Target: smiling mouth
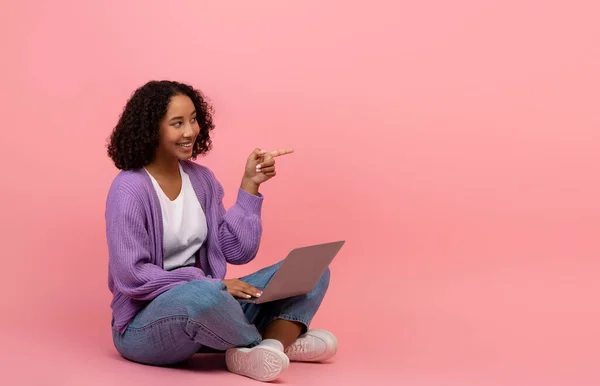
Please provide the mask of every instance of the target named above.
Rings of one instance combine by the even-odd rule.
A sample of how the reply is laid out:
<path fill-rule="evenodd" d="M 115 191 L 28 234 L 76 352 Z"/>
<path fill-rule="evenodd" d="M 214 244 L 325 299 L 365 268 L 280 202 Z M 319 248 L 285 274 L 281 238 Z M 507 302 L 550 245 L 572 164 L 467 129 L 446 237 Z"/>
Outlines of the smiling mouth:
<path fill-rule="evenodd" d="M 190 148 L 192 145 L 192 143 L 180 143 L 176 145 L 186 148 Z"/>

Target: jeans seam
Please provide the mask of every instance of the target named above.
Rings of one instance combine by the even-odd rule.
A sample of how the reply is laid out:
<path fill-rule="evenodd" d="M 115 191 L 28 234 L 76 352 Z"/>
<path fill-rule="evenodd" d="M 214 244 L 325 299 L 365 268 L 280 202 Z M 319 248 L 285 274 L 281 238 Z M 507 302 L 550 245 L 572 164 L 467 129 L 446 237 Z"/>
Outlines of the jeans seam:
<path fill-rule="evenodd" d="M 141 327 L 128 327 L 129 332 L 144 332 L 160 324 L 173 321 L 180 320 L 187 320 L 187 322 L 195 325 L 212 337 L 214 339 L 224 344 L 233 346 L 233 344 L 223 339 L 216 334 L 211 330 L 202 324 L 184 315 L 177 316 L 173 316 L 165 317 L 148 324 Z"/>
<path fill-rule="evenodd" d="M 209 335 L 214 339 L 222 343 L 227 345 L 234 346 L 234 344 L 225 340 L 220 337 L 207 327 L 201 323 L 194 320 L 190 318 L 188 318 L 188 322 L 197 326 L 203 331 L 207 333 Z"/>
<path fill-rule="evenodd" d="M 137 332 L 142 332 L 150 329 L 157 325 L 172 321 L 179 320 L 189 319 L 189 317 L 185 315 L 178 315 L 176 316 L 170 316 L 159 319 L 140 327 L 130 327 L 132 326 L 127 327 L 126 331 Z"/>
<path fill-rule="evenodd" d="M 310 323 L 310 321 L 306 319 L 293 316 L 292 316 L 288 314 L 281 314 L 276 316 L 275 316 L 270 320 L 272 321 L 276 319 L 282 319 L 291 321 L 295 322 L 299 322 L 302 323 L 308 327 Z"/>

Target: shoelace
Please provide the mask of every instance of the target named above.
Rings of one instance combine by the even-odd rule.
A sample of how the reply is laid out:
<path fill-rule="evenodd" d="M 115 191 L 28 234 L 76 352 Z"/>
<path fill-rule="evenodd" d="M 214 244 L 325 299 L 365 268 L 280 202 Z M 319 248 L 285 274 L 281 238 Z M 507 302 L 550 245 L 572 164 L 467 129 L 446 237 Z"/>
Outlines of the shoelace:
<path fill-rule="evenodd" d="M 291 353 L 304 353 L 308 351 L 308 339 L 305 338 L 297 340 L 293 345 L 290 346 L 289 351 Z"/>

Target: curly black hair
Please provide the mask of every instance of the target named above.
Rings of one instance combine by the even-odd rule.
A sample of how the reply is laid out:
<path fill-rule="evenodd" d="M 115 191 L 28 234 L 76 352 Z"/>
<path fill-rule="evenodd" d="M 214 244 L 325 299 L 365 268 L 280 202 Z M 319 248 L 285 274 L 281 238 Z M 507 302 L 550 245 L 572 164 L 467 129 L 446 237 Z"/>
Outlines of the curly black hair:
<path fill-rule="evenodd" d="M 152 162 L 159 144 L 159 131 L 160 123 L 167 111 L 172 97 L 178 95 L 187 95 L 195 105 L 197 121 L 200 127 L 200 131 L 192 150 L 192 160 L 209 151 L 213 147 L 209 132 L 215 128 L 212 120 L 213 110 L 201 92 L 186 84 L 172 81 L 150 81 L 136 90 L 126 104 L 118 122 L 111 135 L 108 146 L 108 154 L 118 169 L 123 170 L 139 169 Z"/>

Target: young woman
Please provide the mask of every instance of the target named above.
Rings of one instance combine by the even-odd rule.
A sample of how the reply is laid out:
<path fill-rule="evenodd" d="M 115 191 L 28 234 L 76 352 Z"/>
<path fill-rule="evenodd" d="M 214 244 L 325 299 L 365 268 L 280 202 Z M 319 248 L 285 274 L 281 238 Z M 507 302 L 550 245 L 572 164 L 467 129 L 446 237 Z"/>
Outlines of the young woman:
<path fill-rule="evenodd" d="M 262 232 L 261 209 L 264 197 L 259 191 L 260 185 L 275 176 L 275 157 L 291 153 L 289 149 L 267 152 L 256 148 L 248 157 L 235 204 L 227 211 L 223 205 L 223 188 L 210 170 L 190 160 L 207 153 L 211 149 L 212 110 L 202 94 L 188 85 L 167 81 L 152 81 L 137 89 L 128 102 L 110 138 L 108 154 L 120 172 L 111 184 L 106 204 L 106 231 L 109 253 L 109 288 L 113 295 L 111 306 L 113 312 L 112 325 L 114 346 L 124 358 L 144 364 L 165 366 L 184 361 L 198 352 L 209 350 L 225 351 L 226 366 L 231 372 L 262 381 L 272 381 L 288 368 L 290 361 L 324 361 L 333 356 L 338 348 L 334 334 L 324 330 L 311 330 L 309 326 L 322 301 L 329 284 L 329 270 L 325 273 L 314 289 L 308 294 L 259 305 L 237 301 L 241 298 L 258 297 L 278 268 L 279 263 L 242 278 L 225 279 L 227 263 L 238 265 L 248 263 L 257 255 Z"/>

